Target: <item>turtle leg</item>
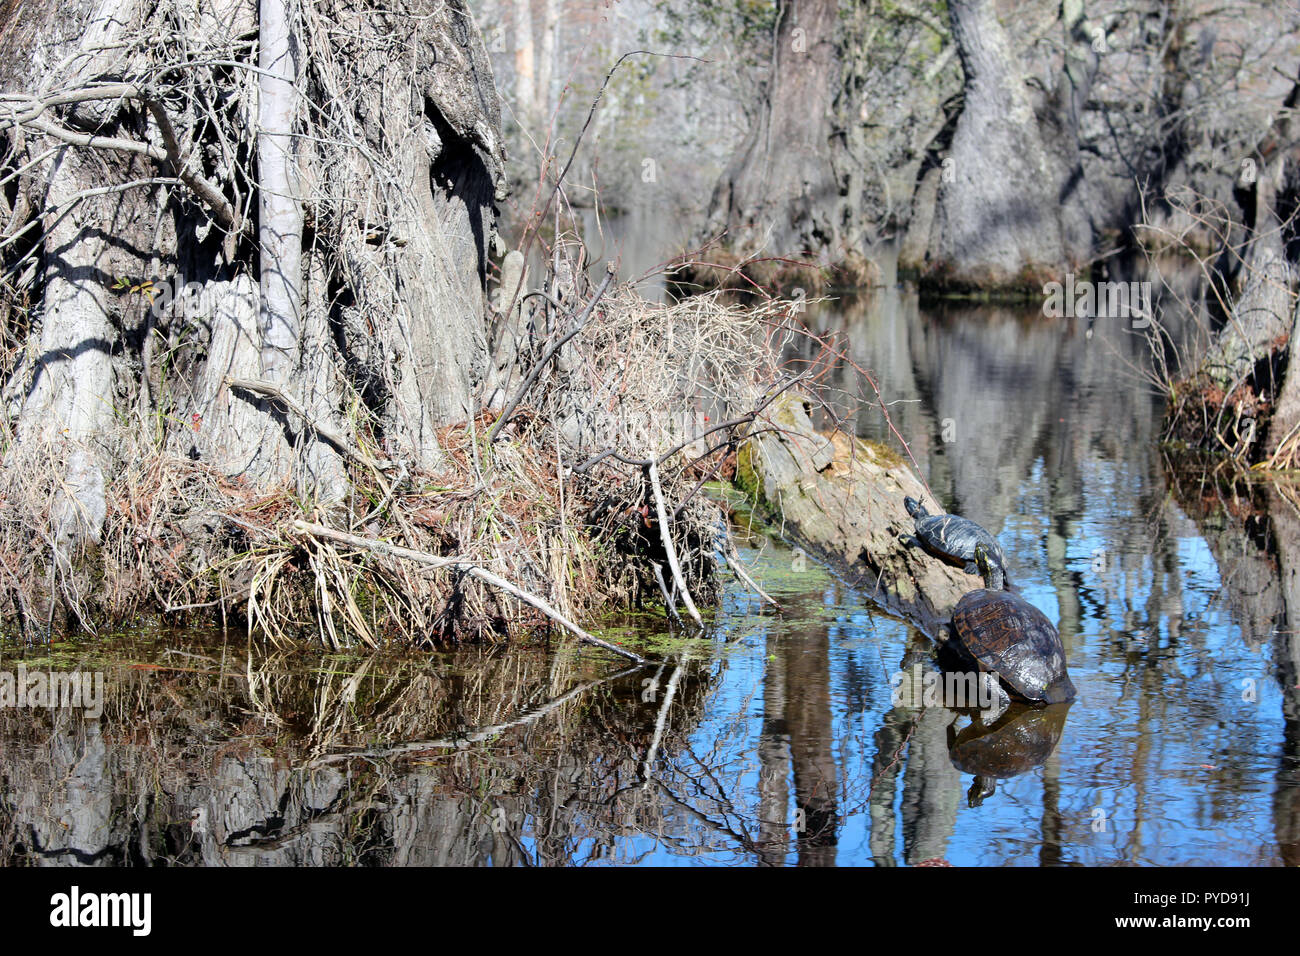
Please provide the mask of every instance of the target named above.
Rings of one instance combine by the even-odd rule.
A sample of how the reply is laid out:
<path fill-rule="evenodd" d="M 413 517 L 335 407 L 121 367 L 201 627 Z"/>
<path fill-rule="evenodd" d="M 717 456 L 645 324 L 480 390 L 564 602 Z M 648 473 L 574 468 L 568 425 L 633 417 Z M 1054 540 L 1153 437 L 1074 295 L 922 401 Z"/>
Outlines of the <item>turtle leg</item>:
<path fill-rule="evenodd" d="M 977 575 L 980 573 L 977 565 L 973 560 L 965 563 L 964 572 L 973 575 Z"/>

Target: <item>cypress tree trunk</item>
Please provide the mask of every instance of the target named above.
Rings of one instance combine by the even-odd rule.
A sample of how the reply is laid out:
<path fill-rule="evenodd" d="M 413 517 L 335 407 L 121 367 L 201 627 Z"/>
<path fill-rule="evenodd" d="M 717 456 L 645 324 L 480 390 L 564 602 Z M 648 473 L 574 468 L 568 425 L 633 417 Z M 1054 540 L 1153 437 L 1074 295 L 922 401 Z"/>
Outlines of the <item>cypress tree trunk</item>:
<path fill-rule="evenodd" d="M 780 0 L 773 54 L 773 68 L 767 87 L 762 92 L 758 118 L 714 191 L 707 229 L 713 235 L 726 231 L 726 245 L 738 256 L 770 255 L 783 256 L 808 252 L 837 262 L 842 256 L 840 223 L 836 211 L 841 189 L 833 164 L 834 140 L 833 98 L 840 79 L 838 0 Z"/>
<path fill-rule="evenodd" d="M 1062 277 L 1073 256 L 1062 240 L 1059 199 L 1061 170 L 1044 143 L 1030 98 L 1006 31 L 998 19 L 993 0 L 950 0 L 948 5 L 953 34 L 965 74 L 965 101 L 951 145 L 951 180 L 941 183 L 931 241 L 930 267 L 944 283 L 960 286 L 996 286 L 1021 281 L 1031 285 Z"/>
<path fill-rule="evenodd" d="M 5 464 L 59 462 L 60 498 L 52 512 L 60 541 L 95 540 L 105 516 L 105 489 L 126 462 L 162 449 L 201 460 L 261 492 L 296 483 L 299 493 L 322 502 L 342 497 L 347 487 L 343 460 L 329 434 L 379 444 L 413 468 L 435 468 L 441 459 L 435 429 L 474 415 L 486 360 L 484 285 L 496 201 L 505 195 L 499 104 L 479 32 L 461 1 L 230 0 L 213 10 L 174 0 L 153 4 L 104 0 L 93 5 L 26 4 L 0 25 L 0 82 L 18 105 L 12 120 L 0 120 L 3 165 L 21 197 L 0 234 L 6 279 L 23 275 L 29 308 L 8 308 L 6 333 L 27 342 L 4 387 L 17 432 Z M 258 389 L 231 387 L 230 379 L 253 381 Z"/>

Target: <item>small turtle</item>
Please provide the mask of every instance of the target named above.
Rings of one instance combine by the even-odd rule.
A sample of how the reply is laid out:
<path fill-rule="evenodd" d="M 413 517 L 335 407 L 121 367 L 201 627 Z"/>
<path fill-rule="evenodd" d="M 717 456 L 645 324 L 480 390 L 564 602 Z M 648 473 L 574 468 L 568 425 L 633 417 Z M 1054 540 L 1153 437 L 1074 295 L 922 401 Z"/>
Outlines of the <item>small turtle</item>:
<path fill-rule="evenodd" d="M 967 574 L 979 573 L 974 559 L 976 546 L 983 544 L 992 561 L 1002 572 L 1005 582 L 1006 568 L 1005 555 L 996 539 L 982 527 L 966 518 L 950 514 L 930 515 L 923 504 L 911 497 L 905 497 L 904 504 L 909 515 L 914 519 L 916 539 L 927 551 L 941 558 L 962 563 Z"/>
<path fill-rule="evenodd" d="M 964 594 L 954 610 L 943 651 L 956 656 L 959 665 L 997 674 L 1004 688 L 1013 696 L 1037 705 L 1061 703 L 1074 699 L 1076 692 L 1067 672 L 1064 648 L 1057 630 L 1042 612 L 1019 595 L 1005 590 L 1002 568 L 991 562 L 984 544 L 976 544 L 974 554 L 975 562 L 987 587 Z"/>

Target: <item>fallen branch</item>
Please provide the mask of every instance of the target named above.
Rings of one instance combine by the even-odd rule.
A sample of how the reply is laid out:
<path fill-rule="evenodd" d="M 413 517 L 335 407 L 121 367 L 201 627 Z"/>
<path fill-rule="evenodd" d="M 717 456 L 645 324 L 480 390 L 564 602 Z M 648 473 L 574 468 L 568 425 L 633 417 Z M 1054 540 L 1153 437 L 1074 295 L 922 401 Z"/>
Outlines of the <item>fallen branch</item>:
<path fill-rule="evenodd" d="M 661 539 L 667 555 L 667 559 L 675 582 L 682 595 L 682 599 L 687 611 L 698 626 L 703 628 L 703 622 L 700 614 L 691 597 L 681 570 L 669 529 L 668 517 L 665 506 L 656 463 L 652 460 L 648 467 L 649 479 L 654 496 Z"/>
<path fill-rule="evenodd" d="M 519 588 L 503 578 L 462 558 L 445 558 L 399 546 L 380 540 L 362 537 L 298 519 L 293 522 L 293 528 L 296 532 L 403 559 L 433 567 L 454 567 L 490 585 L 506 592 L 538 610 L 585 642 L 605 649 L 641 664 L 650 663 L 633 652 L 595 637 L 568 619 L 546 601 Z"/>
<path fill-rule="evenodd" d="M 310 429 L 362 466 L 382 471 L 392 467 L 392 463 L 378 461 L 350 442 L 340 433 L 313 417 L 300 402 L 276 386 L 269 383 L 255 380 L 226 378 L 227 387 L 239 389 L 271 399 L 302 419 Z"/>
<path fill-rule="evenodd" d="M 651 561 L 650 563 L 666 607 L 672 620 L 681 626 L 682 622 L 675 606 L 675 601 L 666 584 L 660 563 Z"/>
<path fill-rule="evenodd" d="M 728 563 L 734 574 L 763 600 L 771 604 L 778 611 L 782 611 L 782 606 L 763 589 L 757 583 L 744 569 L 736 547 L 728 530 L 726 537 L 726 549 L 725 553 Z"/>
<path fill-rule="evenodd" d="M 745 440 L 739 450 L 738 471 L 756 510 L 772 521 L 779 521 L 783 536 L 848 576 L 850 582 L 863 588 L 866 597 L 887 611 L 902 617 L 926 634 L 935 637 L 962 596 L 982 582 L 919 549 L 904 546 L 899 538 L 912 532 L 914 522 L 902 503 L 908 497 L 934 504 L 918 477 L 897 453 L 887 447 L 841 431 L 821 432 L 808 415 L 813 403 L 805 394 L 787 394 L 772 410 L 771 419 L 776 428 Z"/>

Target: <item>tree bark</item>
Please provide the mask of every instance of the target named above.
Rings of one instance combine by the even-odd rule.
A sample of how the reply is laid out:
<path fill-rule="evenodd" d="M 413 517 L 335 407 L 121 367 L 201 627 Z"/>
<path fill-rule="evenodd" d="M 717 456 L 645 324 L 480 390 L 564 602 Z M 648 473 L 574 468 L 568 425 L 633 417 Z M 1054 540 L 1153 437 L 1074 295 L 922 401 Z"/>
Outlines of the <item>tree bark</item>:
<path fill-rule="evenodd" d="M 24 453 L 64 464 L 63 482 L 50 514 L 57 551 L 61 554 L 78 541 L 98 542 L 107 511 L 104 466 L 113 450 L 108 434 L 119 406 L 118 391 L 120 333 L 110 290 L 116 275 L 128 274 L 140 259 L 125 248 L 131 239 L 143 239 L 146 210 L 136 196 L 124 192 L 86 200 L 79 197 L 103 178 L 105 165 L 126 179 L 149 171 L 135 156 L 114 155 L 101 165 L 79 148 L 64 146 L 40 166 L 41 186 L 28 185 L 29 192 L 40 190 L 45 257 L 43 311 L 30 343 L 31 362 L 18 364 L 10 390 L 23 394 L 16 430 Z M 73 85 L 98 76 L 106 67 L 111 49 L 135 23 L 136 3 L 121 5 L 106 0 L 90 10 L 85 30 L 68 57 Z M 71 111 L 83 125 L 112 123 L 121 102 L 88 101 L 75 104 Z M 19 159 L 35 159 L 50 143 L 40 136 L 30 136 Z M 114 222 L 117 236 L 95 227 L 105 220 Z"/>
<path fill-rule="evenodd" d="M 56 458 L 81 448 L 69 509 L 92 539 L 104 512 L 102 488 L 118 465 L 118 449 L 138 439 L 114 414 L 139 389 L 157 389 L 149 440 L 208 462 L 262 491 L 281 487 L 296 474 L 302 492 L 337 499 L 344 492 L 342 460 L 306 423 L 272 400 L 226 388 L 229 376 L 262 382 L 293 398 L 311 419 L 339 430 L 345 411 L 374 420 L 373 436 L 415 468 L 436 469 L 441 459 L 435 430 L 475 414 L 486 359 L 484 288 L 497 199 L 505 197 L 499 104 L 481 37 L 461 2 L 332 0 L 295 7 L 289 0 L 229 0 L 219 11 L 101 3 L 91 10 L 46 12 L 49 23 L 66 19 L 44 46 L 22 30 L 0 32 L 0 55 L 27 59 L 28 75 L 13 69 L 36 108 L 0 122 L 25 172 L 12 211 L 42 218 L 44 267 L 36 286 L 39 322 L 6 389 L 19 407 L 18 433 L 25 447 L 52 441 Z M 122 76 L 158 76 L 155 47 L 141 40 L 163 30 L 183 33 L 192 61 L 144 90 L 122 82 Z M 255 26 L 261 42 L 255 68 L 208 65 L 248 57 L 247 33 Z M 249 207 L 260 210 L 255 248 L 239 222 Z M 61 102 L 41 104 L 48 88 L 63 90 Z M 101 92 L 107 82 L 126 91 L 112 98 Z M 304 270 L 304 243 L 312 247 L 310 270 Z"/>
<path fill-rule="evenodd" d="M 278 420 L 271 415 L 268 404 L 258 396 L 230 388 L 228 379 L 263 379 L 261 294 L 251 275 L 239 274 L 234 279 L 209 283 L 205 293 L 214 306 L 210 315 L 199 316 L 211 322 L 207 359 L 198 382 L 196 411 L 191 414 L 192 442 L 200 457 L 232 477 L 241 478 L 258 487 L 269 488 L 289 479 L 289 460 L 282 413 Z"/>
<path fill-rule="evenodd" d="M 294 87 L 298 77 L 289 20 L 291 13 L 287 0 L 260 0 L 259 39 L 259 126 L 257 138 L 260 212 L 259 237 L 262 344 L 262 374 L 275 385 L 286 385 L 297 362 L 302 309 L 302 248 L 303 216 L 298 194 L 297 155 L 294 139 L 295 105 Z"/>
<path fill-rule="evenodd" d="M 83 229 L 80 216 L 61 215 L 73 196 L 98 174 L 77 151 L 65 147 L 54 160 L 46 195 L 49 250 L 42 317 L 33 374 L 18 423 L 19 442 L 43 450 L 54 460 L 68 456 L 65 491 L 58 496 L 53 516 L 55 538 L 62 548 L 76 540 L 98 540 L 106 513 L 101 459 L 110 452 L 104 439 L 113 421 L 116 400 L 114 355 L 120 338 L 111 312 L 108 276 L 112 270 L 108 237 Z"/>
<path fill-rule="evenodd" d="M 344 434 L 335 397 L 345 392 L 345 379 L 341 372 L 338 354 L 329 325 L 328 300 L 328 269 L 323 251 L 315 247 L 310 253 L 307 277 L 307 298 L 297 378 L 303 384 L 302 403 L 314 421 L 325 424 L 337 433 Z M 306 448 L 296 476 L 296 484 L 300 495 L 306 500 L 337 502 L 348 494 L 348 478 L 342 457 L 331 444 L 309 429 L 304 436 Z"/>

